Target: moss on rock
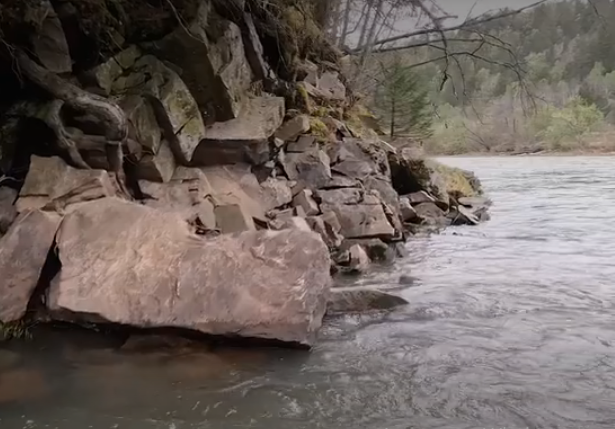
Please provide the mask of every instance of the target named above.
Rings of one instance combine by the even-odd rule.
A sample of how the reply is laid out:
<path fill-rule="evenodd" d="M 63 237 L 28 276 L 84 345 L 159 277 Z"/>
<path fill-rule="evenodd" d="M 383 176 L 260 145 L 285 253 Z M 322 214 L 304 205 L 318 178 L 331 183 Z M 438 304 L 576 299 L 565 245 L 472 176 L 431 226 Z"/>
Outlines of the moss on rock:
<path fill-rule="evenodd" d="M 21 320 L 13 322 L 6 323 L 0 322 L 0 341 L 7 341 L 13 339 L 31 339 L 30 327 L 25 321 Z"/>
<path fill-rule="evenodd" d="M 435 172 L 440 177 L 448 195 L 456 200 L 462 197 L 469 197 L 476 196 L 480 193 L 480 189 L 475 189 L 469 179 L 466 171 L 461 169 L 443 164 L 433 160 L 427 160 L 426 164 L 431 171 Z"/>

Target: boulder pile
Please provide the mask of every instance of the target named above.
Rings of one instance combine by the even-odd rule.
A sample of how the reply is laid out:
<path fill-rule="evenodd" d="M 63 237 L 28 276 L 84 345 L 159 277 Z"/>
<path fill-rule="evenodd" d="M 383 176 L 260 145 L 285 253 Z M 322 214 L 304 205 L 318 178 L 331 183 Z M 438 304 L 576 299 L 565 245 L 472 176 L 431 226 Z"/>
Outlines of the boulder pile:
<path fill-rule="evenodd" d="M 18 56 L 28 83 L 47 91 L 53 98 L 20 98 L 5 111 L 1 125 L 3 182 L 0 191 L 0 323 L 8 324 L 29 317 L 84 323 L 111 323 L 141 328 L 180 328 L 212 335 L 267 339 L 312 346 L 329 302 L 329 309 L 370 308 L 354 301 L 400 304 L 400 299 L 375 298 L 373 292 L 361 291 L 355 298 L 343 291 L 343 304 L 330 298 L 331 273 L 364 273 L 372 263 L 392 262 L 403 250 L 403 242 L 418 229 L 477 223 L 487 219 L 488 200 L 481 196 L 480 183 L 471 173 L 437 164 L 411 149 L 397 150 L 381 140 L 355 105 L 334 60 L 312 61 L 296 56 L 294 77 L 276 75 L 280 60 L 267 55 L 266 15 L 245 11 L 230 13 L 217 2 L 200 0 L 192 19 L 156 39 L 127 44 L 104 61 L 83 70 L 72 65 L 84 63 L 70 56 L 76 43 L 65 30 L 71 21 L 65 10 L 49 15 L 54 21 L 40 37 L 48 41 L 26 56 Z M 35 145 L 23 140 L 34 123 L 46 132 L 47 145 Z M 32 7 L 54 8 L 48 1 Z"/>

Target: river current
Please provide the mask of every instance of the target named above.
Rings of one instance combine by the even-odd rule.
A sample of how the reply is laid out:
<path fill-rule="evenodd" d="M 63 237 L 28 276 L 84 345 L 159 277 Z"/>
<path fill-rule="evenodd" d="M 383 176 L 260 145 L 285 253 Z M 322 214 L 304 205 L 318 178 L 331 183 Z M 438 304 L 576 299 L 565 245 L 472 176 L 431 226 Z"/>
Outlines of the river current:
<path fill-rule="evenodd" d="M 407 245 L 409 257 L 358 280 L 358 284 L 385 287 L 403 295 L 411 305 L 384 315 L 347 316 L 328 320 L 313 352 L 266 349 L 217 349 L 212 353 L 177 355 L 119 353 L 104 341 L 50 334 L 24 344 L 12 343 L 10 352 L 0 349 L 0 429 L 226 429 L 243 428 L 266 429 L 610 429 L 615 428 L 615 157 L 503 157 L 442 159 L 447 163 L 476 171 L 493 202 L 492 221 L 476 227 L 454 227 L 436 235 L 414 237 Z M 399 285 L 401 275 L 415 279 L 411 285 Z M 16 361 L 2 368 L 2 358 Z"/>

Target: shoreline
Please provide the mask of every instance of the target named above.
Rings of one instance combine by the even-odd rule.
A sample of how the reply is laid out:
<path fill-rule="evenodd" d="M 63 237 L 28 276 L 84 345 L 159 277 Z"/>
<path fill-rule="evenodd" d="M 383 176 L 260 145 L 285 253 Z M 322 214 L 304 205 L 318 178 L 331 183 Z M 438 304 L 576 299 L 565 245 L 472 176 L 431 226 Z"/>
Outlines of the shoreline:
<path fill-rule="evenodd" d="M 426 154 L 429 156 L 435 158 L 476 158 L 480 157 L 484 158 L 493 157 L 561 157 L 615 157 L 615 152 L 549 152 L 527 153 L 516 154 L 512 153 L 493 153 L 477 152 L 475 153 L 469 153 L 452 155 L 436 154 Z"/>

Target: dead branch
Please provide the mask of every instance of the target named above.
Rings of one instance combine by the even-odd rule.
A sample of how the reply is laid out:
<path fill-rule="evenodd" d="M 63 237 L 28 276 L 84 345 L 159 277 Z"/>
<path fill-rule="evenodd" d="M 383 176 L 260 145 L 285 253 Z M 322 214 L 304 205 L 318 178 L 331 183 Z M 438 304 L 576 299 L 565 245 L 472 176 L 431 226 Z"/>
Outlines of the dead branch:
<path fill-rule="evenodd" d="M 527 6 L 513 10 L 506 11 L 496 14 L 487 16 L 483 14 L 471 19 L 467 19 L 462 23 L 457 25 L 446 27 L 442 27 L 438 24 L 441 19 L 436 19 L 434 26 L 419 30 L 414 31 L 391 37 L 374 41 L 373 45 L 377 46 L 423 35 L 427 35 L 437 33 L 441 34 L 470 28 L 482 24 L 516 15 L 522 12 L 538 6 L 548 0 L 540 0 Z M 362 42 L 351 52 L 355 54 L 361 52 L 365 47 Z M 412 4 L 423 4 L 421 0 L 414 0 Z"/>

